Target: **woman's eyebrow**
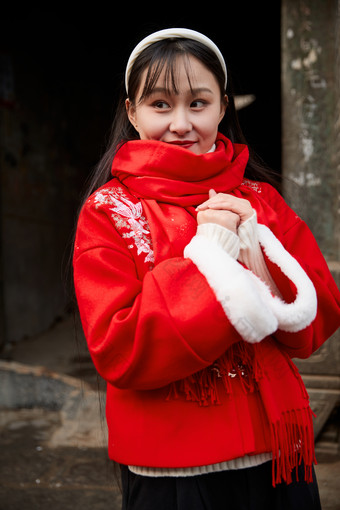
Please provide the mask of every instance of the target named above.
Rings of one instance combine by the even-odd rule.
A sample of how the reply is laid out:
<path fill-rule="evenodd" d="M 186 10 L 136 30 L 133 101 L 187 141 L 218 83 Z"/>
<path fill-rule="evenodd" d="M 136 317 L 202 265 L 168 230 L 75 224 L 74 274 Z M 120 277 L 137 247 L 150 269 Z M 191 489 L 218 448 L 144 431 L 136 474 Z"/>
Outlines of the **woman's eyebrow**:
<path fill-rule="evenodd" d="M 190 93 L 194 95 L 195 95 L 205 92 L 203 93 L 208 93 L 213 94 L 213 92 L 210 88 L 206 87 L 199 87 L 195 88 L 190 88 Z M 164 87 L 155 87 L 150 91 L 150 95 L 153 94 L 161 93 L 166 94 L 171 94 L 171 92 L 168 88 Z M 180 94 L 178 93 L 180 92 L 175 92 L 176 95 Z"/>
<path fill-rule="evenodd" d="M 213 92 L 210 88 L 206 87 L 199 87 L 197 88 L 193 88 L 192 87 L 191 92 L 195 95 L 199 94 L 203 92 L 204 93 L 208 93 L 213 94 Z"/>

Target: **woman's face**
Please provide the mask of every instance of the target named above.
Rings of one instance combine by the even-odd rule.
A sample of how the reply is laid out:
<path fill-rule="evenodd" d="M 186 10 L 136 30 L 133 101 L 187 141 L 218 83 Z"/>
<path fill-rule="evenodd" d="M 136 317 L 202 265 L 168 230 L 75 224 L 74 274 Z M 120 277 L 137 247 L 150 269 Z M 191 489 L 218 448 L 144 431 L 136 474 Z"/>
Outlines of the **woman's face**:
<path fill-rule="evenodd" d="M 156 140 L 181 146 L 197 154 L 207 153 L 215 142 L 218 130 L 218 126 L 224 115 L 226 107 L 226 101 L 222 101 L 218 83 L 214 75 L 195 57 L 189 56 L 184 62 L 184 57 L 178 57 L 176 63 L 176 91 L 169 90 L 166 86 L 165 71 L 162 71 L 157 82 L 154 87 L 152 93 L 140 101 L 146 78 L 147 70 L 143 73 L 139 89 L 136 96 L 136 101 L 133 105 L 129 99 L 125 100 L 129 120 L 138 132 L 141 140 Z"/>

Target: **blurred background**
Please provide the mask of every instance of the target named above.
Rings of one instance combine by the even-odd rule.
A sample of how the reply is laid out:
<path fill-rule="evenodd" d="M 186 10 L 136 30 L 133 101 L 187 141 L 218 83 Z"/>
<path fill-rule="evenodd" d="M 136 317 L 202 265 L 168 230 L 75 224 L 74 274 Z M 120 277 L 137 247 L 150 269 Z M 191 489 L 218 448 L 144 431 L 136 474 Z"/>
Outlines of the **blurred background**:
<path fill-rule="evenodd" d="M 18 6 L 14 3 L 3 8 L 0 21 L 0 354 L 5 363 L 13 361 L 46 366 L 51 370 L 79 377 L 89 372 L 74 369 L 67 358 L 74 355 L 74 341 L 72 321 L 73 299 L 69 268 L 74 230 L 85 182 L 103 151 L 110 128 L 118 92 L 129 54 L 141 38 L 156 30 L 173 26 L 190 28 L 203 32 L 214 40 L 225 56 L 237 97 L 254 96 L 253 100 L 238 111 L 246 138 L 266 163 L 282 175 L 284 196 L 312 229 L 336 279 L 339 284 L 340 221 L 340 71 L 339 5 L 337 0 L 283 0 L 279 2 L 227 2 L 222 5 L 162 5 L 149 3 L 145 6 L 91 4 L 87 6 L 38 8 L 28 4 Z M 339 452 L 340 338 L 336 335 L 309 360 L 298 363 L 318 416 L 315 424 L 320 452 L 337 456 Z"/>

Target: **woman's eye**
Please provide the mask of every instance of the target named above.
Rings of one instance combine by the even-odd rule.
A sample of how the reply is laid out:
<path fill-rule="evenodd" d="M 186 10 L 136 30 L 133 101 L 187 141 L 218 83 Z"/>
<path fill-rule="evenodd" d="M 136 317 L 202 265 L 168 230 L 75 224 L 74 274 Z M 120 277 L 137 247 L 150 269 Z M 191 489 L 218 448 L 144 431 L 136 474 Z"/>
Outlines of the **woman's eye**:
<path fill-rule="evenodd" d="M 201 100 L 196 100 L 192 102 L 191 105 L 192 108 L 202 108 L 206 103 L 205 101 Z"/>
<path fill-rule="evenodd" d="M 153 104 L 154 107 L 158 109 L 165 109 L 169 108 L 169 104 L 164 101 L 155 101 Z"/>

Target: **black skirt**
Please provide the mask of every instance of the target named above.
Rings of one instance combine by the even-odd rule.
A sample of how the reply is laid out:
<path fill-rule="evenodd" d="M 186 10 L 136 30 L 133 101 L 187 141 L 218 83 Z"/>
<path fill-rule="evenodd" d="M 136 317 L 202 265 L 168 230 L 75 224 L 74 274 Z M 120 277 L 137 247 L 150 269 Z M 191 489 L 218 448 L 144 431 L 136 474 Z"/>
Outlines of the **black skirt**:
<path fill-rule="evenodd" d="M 272 484 L 272 462 L 267 462 L 259 466 L 245 469 L 223 471 L 215 473 L 184 477 L 150 477 L 133 474 L 126 466 L 121 466 L 121 471 L 123 494 L 122 510 L 256 510 L 321 510 L 319 493 L 314 471 L 313 472 L 313 483 L 305 483 L 304 478 L 304 467 L 300 466 L 298 472 L 298 482 L 294 471 L 292 475 L 294 481 L 290 484 L 281 483 L 274 488 Z"/>

